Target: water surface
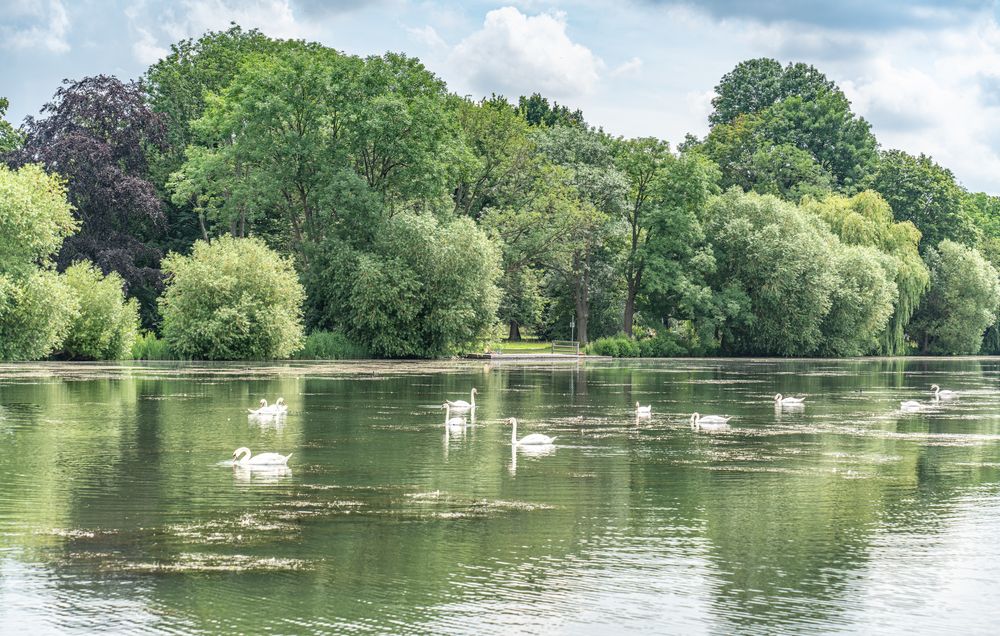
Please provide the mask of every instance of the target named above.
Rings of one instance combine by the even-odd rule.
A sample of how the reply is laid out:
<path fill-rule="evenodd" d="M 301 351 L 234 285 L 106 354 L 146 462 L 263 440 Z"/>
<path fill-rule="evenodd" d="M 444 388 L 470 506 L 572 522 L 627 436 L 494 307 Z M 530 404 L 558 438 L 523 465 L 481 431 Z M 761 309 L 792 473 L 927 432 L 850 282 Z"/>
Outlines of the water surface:
<path fill-rule="evenodd" d="M 875 359 L 839 361 L 710 360 L 511 364 L 455 362 L 300 365 L 0 365 L 0 627 L 33 633 L 326 633 L 545 634 L 670 633 L 995 633 L 1000 621 L 1000 362 L 992 359 Z M 293 454 L 287 471 L 249 471 L 225 464 L 238 446 Z M 478 387 L 476 418 L 466 428 L 445 428 L 442 400 L 465 399 Z M 519 436 L 537 431 L 558 437 L 554 450 L 512 452 L 507 416 L 519 418 Z M 728 431 L 692 432 L 687 419 L 692 412 L 735 416 Z M 247 418 L 246 408 L 283 395 L 291 412 L 279 420 Z M 771 398 L 775 393 L 807 395 L 804 410 L 776 411 Z M 934 403 L 930 383 L 961 392 L 957 401 Z M 653 405 L 652 418 L 636 420 L 634 402 Z M 920 413 L 900 412 L 901 400 L 924 401 Z"/>

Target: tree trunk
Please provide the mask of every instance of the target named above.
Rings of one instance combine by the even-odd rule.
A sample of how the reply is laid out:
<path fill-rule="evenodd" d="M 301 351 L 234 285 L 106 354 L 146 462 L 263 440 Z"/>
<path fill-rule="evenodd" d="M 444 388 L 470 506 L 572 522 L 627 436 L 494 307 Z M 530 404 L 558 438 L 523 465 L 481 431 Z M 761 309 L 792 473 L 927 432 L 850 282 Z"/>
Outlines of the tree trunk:
<path fill-rule="evenodd" d="M 513 342 L 517 342 L 521 341 L 521 337 L 518 323 L 512 319 L 509 323 L 509 333 L 508 340 Z"/>
<path fill-rule="evenodd" d="M 623 325 L 624 333 L 630 337 L 633 335 L 633 327 L 635 308 L 636 291 L 631 283 L 628 286 L 623 317 Z"/>
<path fill-rule="evenodd" d="M 586 345 L 588 341 L 589 292 L 589 267 L 584 263 L 582 268 L 578 269 L 578 273 L 576 288 L 576 316 L 577 338 L 581 345 Z"/>

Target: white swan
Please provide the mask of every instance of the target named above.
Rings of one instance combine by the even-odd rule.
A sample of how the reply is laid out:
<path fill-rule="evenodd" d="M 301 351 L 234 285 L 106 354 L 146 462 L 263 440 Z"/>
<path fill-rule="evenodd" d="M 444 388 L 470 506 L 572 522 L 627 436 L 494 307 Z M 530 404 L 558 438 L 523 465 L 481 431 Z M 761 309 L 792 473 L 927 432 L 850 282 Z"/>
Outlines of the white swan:
<path fill-rule="evenodd" d="M 475 401 L 475 397 L 477 393 L 477 389 L 472 387 L 470 394 L 471 403 L 463 400 L 447 401 L 451 408 L 457 411 L 461 411 L 473 409 L 476 407 Z"/>
<path fill-rule="evenodd" d="M 934 396 L 936 400 L 946 400 L 953 399 L 958 397 L 958 393 L 954 391 L 948 390 L 941 390 L 938 384 L 931 384 L 931 390 L 934 391 Z"/>
<path fill-rule="evenodd" d="M 651 405 L 645 406 L 641 406 L 637 400 L 636 405 L 636 417 L 651 417 Z"/>
<path fill-rule="evenodd" d="M 900 409 L 903 411 L 919 411 L 924 409 L 924 405 L 917 401 L 911 400 L 906 401 L 902 401 L 900 404 Z"/>
<path fill-rule="evenodd" d="M 252 456 L 250 449 L 246 447 L 240 447 L 233 452 L 233 465 L 242 467 L 249 466 L 275 466 L 286 465 L 288 460 L 292 454 L 286 456 L 271 452 L 262 453 L 256 456 Z"/>
<path fill-rule="evenodd" d="M 726 417 L 714 415 L 702 416 L 696 412 L 690 417 L 691 428 L 694 430 L 702 429 L 709 430 L 721 430 L 729 428 L 728 422 L 732 419 L 732 416 Z"/>
<path fill-rule="evenodd" d="M 774 396 L 774 404 L 781 406 L 795 406 L 803 404 L 806 398 L 804 397 L 790 397 L 792 396 L 785 397 L 779 393 Z"/>
<path fill-rule="evenodd" d="M 269 406 L 266 399 L 261 399 L 259 408 L 255 410 L 249 408 L 248 411 L 249 415 L 256 416 L 270 416 L 283 414 L 288 409 L 280 403 L 283 402 L 283 398 L 278 398 L 278 403 Z"/>
<path fill-rule="evenodd" d="M 517 438 L 517 422 L 516 418 L 510 418 L 506 421 L 512 425 L 512 435 L 511 440 L 512 446 L 552 445 L 556 438 L 541 434 L 536 433 L 527 435 L 519 440 Z"/>
<path fill-rule="evenodd" d="M 283 397 L 278 397 L 274 405 L 275 410 L 279 414 L 284 414 L 288 412 L 288 408 L 284 401 Z"/>
<path fill-rule="evenodd" d="M 445 426 L 449 427 L 463 428 L 466 424 L 466 419 L 463 417 L 456 417 L 452 418 L 450 415 L 452 407 L 447 401 L 441 406 L 446 409 Z"/>

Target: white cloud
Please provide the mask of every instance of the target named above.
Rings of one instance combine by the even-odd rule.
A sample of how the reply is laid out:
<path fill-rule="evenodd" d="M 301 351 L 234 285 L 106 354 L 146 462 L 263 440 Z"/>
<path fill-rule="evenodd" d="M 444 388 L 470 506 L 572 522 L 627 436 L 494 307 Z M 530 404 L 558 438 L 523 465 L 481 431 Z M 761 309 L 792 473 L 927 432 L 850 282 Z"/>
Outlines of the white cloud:
<path fill-rule="evenodd" d="M 445 42 L 431 25 L 427 25 L 419 28 L 405 27 L 406 31 L 418 42 L 430 48 L 443 48 L 447 46 Z"/>
<path fill-rule="evenodd" d="M 19 0 L 4 6 L 4 19 L 12 23 L 16 21 L 24 24 L 18 26 L 0 25 L 0 47 L 15 49 L 43 49 L 55 53 L 65 53 L 71 49 L 67 40 L 70 24 L 67 12 L 60 0 L 50 0 L 46 3 L 27 0 Z"/>
<path fill-rule="evenodd" d="M 533 16 L 522 14 L 516 7 L 504 7 L 487 13 L 482 29 L 466 37 L 453 50 L 448 63 L 479 93 L 499 92 L 514 95 L 538 92 L 560 99 L 590 94 L 596 91 L 604 64 L 588 47 L 572 41 L 566 31 L 567 24 L 563 13 L 544 13 Z"/>
<path fill-rule="evenodd" d="M 199 36 L 206 31 L 226 29 L 232 21 L 246 29 L 257 28 L 274 38 L 316 38 L 319 34 L 311 25 L 297 20 L 290 0 L 252 0 L 248 2 L 236 0 L 183 0 L 179 3 L 180 13 L 163 26 L 174 40 Z"/>
<path fill-rule="evenodd" d="M 631 59 L 621 64 L 611 71 L 611 76 L 619 76 L 636 75 L 640 72 L 643 65 L 642 59 L 638 57 L 632 57 Z"/>
<path fill-rule="evenodd" d="M 138 62 L 146 66 L 150 65 L 162 59 L 168 55 L 168 50 L 164 47 L 158 45 L 156 39 L 150 31 L 141 27 L 135 27 L 140 38 L 132 44 L 133 55 Z"/>

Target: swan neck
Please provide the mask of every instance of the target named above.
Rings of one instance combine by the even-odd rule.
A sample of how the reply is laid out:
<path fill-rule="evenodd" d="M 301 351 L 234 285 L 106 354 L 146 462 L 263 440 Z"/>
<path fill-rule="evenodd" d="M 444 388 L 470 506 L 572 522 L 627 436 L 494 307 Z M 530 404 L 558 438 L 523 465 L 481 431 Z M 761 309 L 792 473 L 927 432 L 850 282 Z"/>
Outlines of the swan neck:
<path fill-rule="evenodd" d="M 517 441 L 517 435 L 516 437 L 517 427 L 517 419 L 512 418 L 511 422 L 512 426 L 512 438 L 511 436 L 512 445 L 516 445 Z"/>

